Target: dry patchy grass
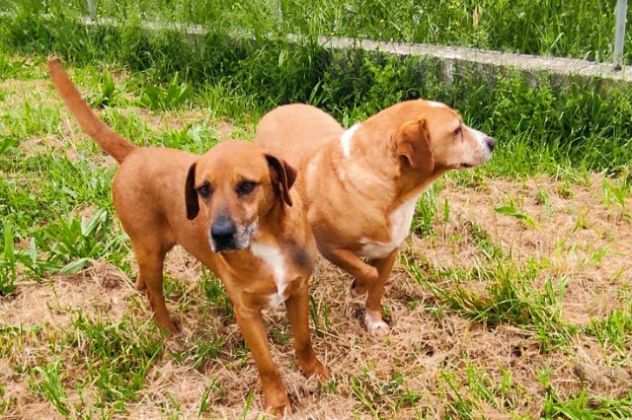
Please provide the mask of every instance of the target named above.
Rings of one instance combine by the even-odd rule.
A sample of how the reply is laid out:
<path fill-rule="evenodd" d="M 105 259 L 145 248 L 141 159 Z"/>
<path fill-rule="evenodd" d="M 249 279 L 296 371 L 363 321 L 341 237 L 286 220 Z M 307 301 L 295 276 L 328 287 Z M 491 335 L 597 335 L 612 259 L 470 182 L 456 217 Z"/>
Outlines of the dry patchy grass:
<path fill-rule="evenodd" d="M 393 274 L 384 304 L 393 332 L 382 339 L 368 336 L 360 324 L 361 303 L 349 296 L 350 277 L 321 260 L 312 281 L 312 322 L 315 349 L 334 374 L 325 385 L 303 379 L 294 363 L 288 326 L 282 310 L 267 310 L 266 317 L 275 360 L 280 365 L 293 402 L 292 418 L 496 418 L 630 414 L 632 409 L 632 309 L 630 305 L 632 268 L 632 227 L 630 194 L 623 194 L 624 180 L 593 174 L 572 179 L 541 176 L 523 179 L 451 176 L 439 182 L 419 204 L 414 231 Z M 178 247 L 168 257 L 165 289 L 169 307 L 182 325 L 182 335 L 166 339 L 154 328 L 146 298 L 133 288 L 134 262 L 118 224 L 105 221 L 102 241 L 114 244 L 94 255 L 87 252 L 88 265 L 74 274 L 49 274 L 38 280 L 27 270 L 17 272 L 17 291 L 0 299 L 0 414 L 6 418 L 85 417 L 140 418 L 254 418 L 262 413 L 256 370 L 232 317 L 231 309 L 218 281 Z M 51 157 L 66 157 L 68 167 L 106 184 L 111 163 L 77 129 L 46 82 L 8 80 L 0 83 L 0 113 L 18 159 L 1 163 L 18 187 L 6 193 L 10 200 L 19 200 L 21 188 L 42 192 L 33 203 L 52 211 L 33 215 L 34 231 L 15 214 L 7 214 L 15 226 L 26 226 L 17 248 L 29 250 L 28 235 L 55 223 L 56 207 L 69 208 L 78 219 L 89 220 L 104 206 L 110 213 L 107 187 L 87 185 L 87 193 L 45 165 L 58 164 Z M 174 111 L 146 112 L 132 103 L 133 95 L 123 92 L 121 103 L 103 112 L 113 125 L 137 141 L 186 147 L 201 138 L 198 148 L 253 132 L 251 128 L 216 119 L 197 107 Z M 124 72 L 114 72 L 118 84 L 128 79 Z M 89 79 L 85 78 L 88 91 L 98 90 Z M 22 203 L 25 215 L 33 210 Z M 51 247 L 43 256 L 59 251 Z"/>
<path fill-rule="evenodd" d="M 272 311 L 267 315 L 276 360 L 281 366 L 294 403 L 294 417 L 335 418 L 380 416 L 406 418 L 471 414 L 475 416 L 540 415 L 550 388 L 563 400 L 586 390 L 594 397 L 620 398 L 632 385 L 629 330 L 622 351 L 615 351 L 581 330 L 590 320 L 604 318 L 615 309 L 629 308 L 629 249 L 632 225 L 613 208 L 605 206 L 598 193 L 605 179 L 595 174 L 586 186 L 576 186 L 574 198 L 560 198 L 554 193 L 556 184 L 546 179 L 529 180 L 522 185 L 500 180 L 489 180 L 479 192 L 448 182 L 439 196 L 450 203 L 450 220 L 437 222 L 432 236 L 411 239 L 405 252 L 436 268 L 477 267 L 485 258 L 471 236 L 471 223 L 480 226 L 517 267 L 529 259 L 546 260 L 531 287 L 535 294 L 543 285 L 538 280 L 548 275 L 566 278 L 566 290 L 561 299 L 561 320 L 581 328 L 564 344 L 545 351 L 530 325 L 514 324 L 511 319 L 493 326 L 473 320 L 448 305 L 407 273 L 405 263 L 396 269 L 385 301 L 393 327 L 392 334 L 382 339 L 369 338 L 357 319 L 360 303 L 349 298 L 349 277 L 322 261 L 312 284 L 315 347 L 334 373 L 332 380 L 320 387 L 302 378 L 294 366 L 287 324 L 282 312 Z M 133 417 L 155 418 L 171 414 L 193 417 L 205 406 L 204 416 L 236 418 L 250 405 L 253 414 L 259 407 L 257 374 L 229 313 L 205 287 L 210 278 L 180 248 L 171 253 L 167 267 L 169 304 L 183 326 L 183 335 L 167 341 L 151 367 L 135 400 L 128 402 L 123 413 Z M 7 328 L 20 333 L 6 335 L 1 382 L 6 384 L 4 399 L 9 402 L 8 415 L 22 418 L 56 413 L 44 397 L 33 390 L 31 369 L 59 359 L 67 369 L 62 378 L 69 406 L 83 404 L 73 389 L 87 373 L 76 365 L 78 348 L 60 344 L 76 328 L 76 315 L 114 325 L 125 319 L 144 326 L 151 317 L 145 299 L 131 287 L 132 279 L 103 261 L 78 274 L 20 286 L 17 296 L 1 303 L 0 317 Z M 538 224 L 528 229 L 521 221 L 493 210 L 508 197 L 524 202 L 523 208 Z M 537 193 L 543 189 L 551 192 L 548 206 L 534 204 Z M 462 286 L 478 294 L 487 286 L 483 279 Z M 219 340 L 217 348 L 204 354 L 203 341 Z M 586 210 L 586 227 L 578 230 L 575 219 Z M 609 251 L 597 259 L 590 257 L 601 247 Z M 441 287 L 448 291 L 457 280 L 445 280 Z M 88 382 L 83 393 L 97 393 Z"/>

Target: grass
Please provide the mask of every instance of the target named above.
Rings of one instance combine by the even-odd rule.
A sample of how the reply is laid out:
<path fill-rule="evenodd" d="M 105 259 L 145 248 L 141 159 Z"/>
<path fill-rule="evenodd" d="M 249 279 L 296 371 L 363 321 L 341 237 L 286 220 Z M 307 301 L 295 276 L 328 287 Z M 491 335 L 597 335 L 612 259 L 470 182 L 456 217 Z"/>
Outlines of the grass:
<path fill-rule="evenodd" d="M 601 344 L 621 352 L 625 352 L 629 345 L 630 334 L 632 333 L 632 307 L 625 310 L 615 310 L 608 315 L 605 319 L 595 320 L 589 325 L 588 329 L 589 333 L 597 337 Z"/>
<path fill-rule="evenodd" d="M 629 394 L 620 399 L 600 398 L 593 398 L 588 396 L 586 392 L 582 392 L 577 395 L 569 399 L 561 400 L 555 394 L 549 394 L 546 400 L 543 413 L 543 418 L 559 418 L 570 419 L 585 418 L 589 419 L 606 418 L 622 419 L 632 417 L 632 395 Z"/>
<path fill-rule="evenodd" d="M 567 325 L 561 320 L 560 303 L 563 296 L 564 283 L 556 284 L 549 278 L 539 290 L 533 287 L 533 283 L 539 271 L 536 263 L 531 263 L 524 267 L 516 267 L 513 263 L 494 258 L 490 263 L 474 267 L 469 270 L 452 269 L 435 271 L 430 267 L 425 267 L 410 260 L 405 260 L 405 264 L 412 277 L 435 295 L 440 302 L 464 316 L 477 322 L 481 322 L 492 328 L 505 323 L 530 329 L 538 338 L 544 352 L 569 343 L 575 329 L 573 326 Z M 467 286 L 472 283 L 482 283 L 486 285 L 484 293 L 476 292 Z M 447 279 L 448 284 L 436 284 L 431 280 Z"/>
<path fill-rule="evenodd" d="M 271 106 L 293 100 L 308 100 L 330 111 L 347 125 L 393 102 L 410 97 L 429 97 L 455 104 L 469 122 L 501 139 L 493 160 L 484 168 L 450 174 L 433 185 L 419 201 L 414 221 L 414 237 L 396 268 L 385 301 L 394 332 L 382 340 L 368 338 L 353 316 L 358 305 L 347 298 L 348 278 L 322 262 L 314 278 L 310 303 L 316 349 L 332 369 L 333 379 L 319 387 L 306 383 L 293 366 L 291 336 L 283 316 L 273 311 L 266 313 L 275 359 L 280 362 L 300 419 L 319 410 L 327 417 L 418 418 L 478 418 L 498 416 L 558 418 L 624 418 L 630 416 L 631 327 L 628 294 L 630 219 L 629 91 L 585 81 L 562 86 L 542 75 L 534 86 L 517 75 L 500 75 L 483 85 L 474 69 L 460 68 L 452 85 L 446 85 L 438 75 L 436 64 L 354 52 L 343 57 L 307 44 L 296 49 L 282 42 L 233 45 L 219 33 L 209 36 L 215 51 L 200 51 L 173 35 L 146 37 L 127 27 L 119 31 L 93 30 L 73 36 L 68 19 L 57 20 L 58 27 L 23 15 L 0 30 L 4 40 L 0 68 L 8 70 L 0 77 L 0 169 L 0 234 L 0 416 L 45 417 L 54 413 L 76 417 L 247 417 L 259 412 L 260 404 L 254 366 L 234 323 L 232 307 L 219 280 L 176 249 L 167 260 L 165 287 L 168 304 L 185 331 L 178 339 L 164 340 L 153 325 L 145 297 L 133 290 L 134 264 L 130 247 L 112 211 L 110 184 L 115 164 L 78 130 L 45 79 L 44 56 L 52 50 L 63 55 L 82 90 L 111 126 L 138 144 L 165 146 L 200 152 L 231 138 L 252 138 L 254 122 Z M 572 367 L 584 353 L 604 378 L 592 380 L 578 377 Z M 624 370 L 620 376 L 607 376 L 612 369 Z"/>
<path fill-rule="evenodd" d="M 58 413 L 64 416 L 69 416 L 71 412 L 68 406 L 67 396 L 62 384 L 60 369 L 60 362 L 52 363 L 42 367 L 38 367 L 34 369 L 34 372 L 38 377 L 34 386 L 36 392 L 46 399 L 56 409 Z"/>
<path fill-rule="evenodd" d="M 98 15 L 128 20 L 138 17 L 200 24 L 207 27 L 259 34 L 274 33 L 296 33 L 361 37 L 374 39 L 470 46 L 516 52 L 578 57 L 607 62 L 611 57 L 614 29 L 614 0 L 596 0 L 589 3 L 573 0 L 563 3 L 552 0 L 522 0 L 511 2 L 496 0 L 469 1 L 443 0 L 439 2 L 400 0 L 389 3 L 379 0 L 362 1 L 356 0 L 318 0 L 310 2 L 291 0 L 259 0 L 246 3 L 227 3 L 217 0 L 165 2 L 161 0 L 125 1 L 103 0 L 98 3 Z M 80 0 L 62 3 L 57 1 L 45 2 L 30 0 L 27 4 L 40 12 L 87 14 L 85 3 Z M 628 58 L 632 52 L 629 46 L 631 41 L 627 38 L 625 50 Z M 16 2 L 8 2 L 7 9 L 15 8 Z"/>
<path fill-rule="evenodd" d="M 452 83 L 446 84 L 442 79 L 439 63 L 429 60 L 364 53 L 357 51 L 336 52 L 321 48 L 310 37 L 297 45 L 280 40 L 257 37 L 236 41 L 227 35 L 228 28 L 214 26 L 205 40 L 187 40 L 176 32 L 149 34 L 138 30 L 133 21 L 118 28 L 82 28 L 69 15 L 57 10 L 52 20 L 45 20 L 23 9 L 15 19 L 5 19 L 0 35 L 7 51 L 33 53 L 44 55 L 55 52 L 69 61 L 82 65 L 101 61 L 125 67 L 136 74 L 130 85 L 136 96 L 136 104 L 153 109 L 170 109 L 196 102 L 211 105 L 213 110 L 231 118 L 244 113 L 255 116 L 277 104 L 300 101 L 312 103 L 328 110 L 344 122 L 350 123 L 400 100 L 422 97 L 429 97 L 456 106 L 468 122 L 495 136 L 504 147 L 498 149 L 499 162 L 488 169 L 499 175 L 530 174 L 556 171 L 560 163 L 591 170 L 607 170 L 613 173 L 625 172 L 632 158 L 630 143 L 632 114 L 630 91 L 623 86 L 607 86 L 595 80 L 575 80 L 561 84 L 553 76 L 539 75 L 529 79 L 517 74 L 500 73 L 481 79 L 477 68 L 465 65 L 455 68 Z M 104 78 L 94 101 L 96 105 L 113 91 Z"/>
<path fill-rule="evenodd" d="M 76 362 L 83 363 L 88 374 L 85 382 L 93 382 L 96 386 L 98 394 L 96 406 L 114 402 L 115 409 L 123 408 L 126 401 L 137 399 L 137 392 L 142 388 L 148 371 L 162 350 L 163 344 L 160 336 L 153 325 L 139 327 L 123 319 L 120 323 L 112 324 L 91 320 L 79 315 L 73 323 L 74 331 L 68 338 L 68 344 L 76 349 Z"/>

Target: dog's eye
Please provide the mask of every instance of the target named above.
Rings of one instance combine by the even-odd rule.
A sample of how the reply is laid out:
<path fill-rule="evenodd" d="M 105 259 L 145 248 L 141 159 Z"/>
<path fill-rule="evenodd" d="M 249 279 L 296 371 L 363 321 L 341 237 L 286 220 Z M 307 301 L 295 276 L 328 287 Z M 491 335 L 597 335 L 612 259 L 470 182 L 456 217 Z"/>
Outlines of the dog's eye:
<path fill-rule="evenodd" d="M 460 135 L 462 131 L 462 127 L 460 126 L 458 126 L 453 132 L 454 136 L 458 136 Z"/>
<path fill-rule="evenodd" d="M 212 190 L 210 184 L 208 183 L 204 183 L 204 184 L 199 187 L 198 186 L 197 193 L 203 198 L 208 198 L 211 194 Z"/>
<path fill-rule="evenodd" d="M 257 185 L 255 182 L 251 181 L 242 181 L 237 185 L 235 190 L 239 196 L 242 196 L 246 195 L 250 193 L 254 190 Z"/>

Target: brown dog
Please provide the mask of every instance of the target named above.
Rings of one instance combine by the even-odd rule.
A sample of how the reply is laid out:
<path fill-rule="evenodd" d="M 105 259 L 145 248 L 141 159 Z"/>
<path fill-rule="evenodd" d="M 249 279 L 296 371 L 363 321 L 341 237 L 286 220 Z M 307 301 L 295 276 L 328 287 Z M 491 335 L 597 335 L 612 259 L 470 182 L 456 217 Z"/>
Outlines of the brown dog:
<path fill-rule="evenodd" d="M 355 277 L 352 289 L 355 295 L 368 292 L 364 321 L 369 333 L 384 334 L 390 328 L 382 319 L 381 299 L 399 248 L 409 232 L 417 201 L 423 191 L 439 176 L 449 170 L 478 166 L 490 158 L 495 142 L 486 135 L 465 125 L 457 112 L 443 104 L 431 101 L 415 100 L 400 103 L 386 109 L 345 131 L 335 119 L 315 107 L 299 104 L 282 106 L 266 114 L 257 126 L 256 143 L 285 159 L 299 170 L 297 185 L 320 251 L 326 258 Z"/>
<path fill-rule="evenodd" d="M 113 199 L 117 214 L 131 240 L 139 268 L 138 287 L 146 290 L 158 325 L 171 333 L 177 330 L 166 309 L 162 287 L 163 261 L 166 253 L 178 243 L 220 277 L 233 304 L 238 325 L 254 357 L 262 381 L 265 407 L 279 413 L 290 403 L 279 372 L 272 360 L 260 309 L 271 303 L 285 302 L 294 337 L 294 344 L 298 365 L 307 377 L 317 373 L 322 379 L 328 375 L 327 370 L 316 357 L 311 344 L 308 322 L 308 282 L 317 251 L 304 214 L 300 197 L 292 188 L 296 174 L 292 167 L 252 143 L 238 142 L 221 143 L 202 156 L 165 148 L 139 148 L 116 134 L 93 114 L 56 59 L 50 59 L 49 71 L 59 93 L 86 133 L 119 162 L 120 166 L 113 182 Z"/>

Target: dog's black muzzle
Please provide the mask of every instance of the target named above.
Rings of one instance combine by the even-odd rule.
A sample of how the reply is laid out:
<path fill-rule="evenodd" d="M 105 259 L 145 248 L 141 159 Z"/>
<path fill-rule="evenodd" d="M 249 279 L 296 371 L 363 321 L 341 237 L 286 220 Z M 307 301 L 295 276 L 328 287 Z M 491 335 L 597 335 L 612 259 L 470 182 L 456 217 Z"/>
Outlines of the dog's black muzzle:
<path fill-rule="evenodd" d="M 213 242 L 215 252 L 220 252 L 230 250 L 237 250 L 236 237 L 237 229 L 235 223 L 228 217 L 224 215 L 220 215 L 214 222 L 211 227 L 211 238 Z"/>

